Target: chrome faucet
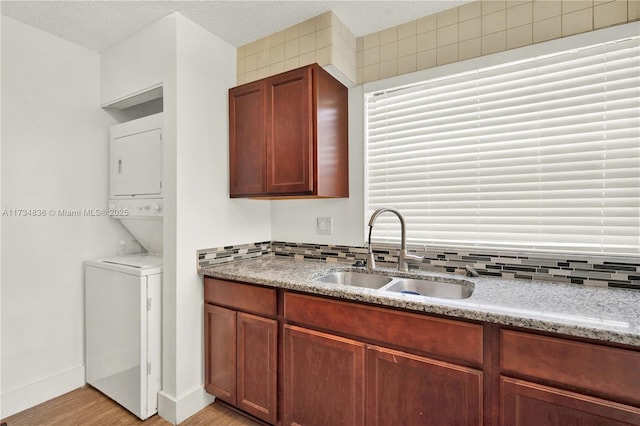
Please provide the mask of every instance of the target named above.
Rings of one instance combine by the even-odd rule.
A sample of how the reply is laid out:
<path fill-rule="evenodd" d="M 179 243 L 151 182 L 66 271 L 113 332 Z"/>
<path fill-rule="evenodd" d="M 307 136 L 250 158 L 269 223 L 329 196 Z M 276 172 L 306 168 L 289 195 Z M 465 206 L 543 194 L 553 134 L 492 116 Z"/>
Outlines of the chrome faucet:
<path fill-rule="evenodd" d="M 423 258 L 419 256 L 408 254 L 406 247 L 406 227 L 404 218 L 400 212 L 393 208 L 385 207 L 377 210 L 373 213 L 368 224 L 369 228 L 367 262 L 366 267 L 370 270 L 375 269 L 375 259 L 373 253 L 371 242 L 371 236 L 374 224 L 376 220 L 382 213 L 389 212 L 394 214 L 399 218 L 401 227 L 401 243 L 398 264 L 398 271 L 408 271 L 408 265 L 407 261 L 412 261 L 421 262 Z"/>

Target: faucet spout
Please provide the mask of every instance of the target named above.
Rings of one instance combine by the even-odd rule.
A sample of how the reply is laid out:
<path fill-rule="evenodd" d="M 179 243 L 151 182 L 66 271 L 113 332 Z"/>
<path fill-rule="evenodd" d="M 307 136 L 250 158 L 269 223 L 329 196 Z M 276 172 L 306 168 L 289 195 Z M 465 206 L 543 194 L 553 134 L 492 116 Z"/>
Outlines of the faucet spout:
<path fill-rule="evenodd" d="M 398 270 L 403 271 L 408 271 L 408 265 L 407 260 L 420 261 L 423 259 L 418 256 L 408 254 L 406 247 L 406 224 L 403 215 L 396 209 L 389 207 L 384 207 L 375 211 L 372 215 L 368 224 L 369 228 L 368 243 L 368 248 L 367 269 L 375 269 L 375 260 L 372 249 L 371 242 L 371 236 L 374 225 L 377 219 L 382 213 L 389 212 L 395 214 L 399 219 L 401 227 L 401 242 L 398 263 Z"/>

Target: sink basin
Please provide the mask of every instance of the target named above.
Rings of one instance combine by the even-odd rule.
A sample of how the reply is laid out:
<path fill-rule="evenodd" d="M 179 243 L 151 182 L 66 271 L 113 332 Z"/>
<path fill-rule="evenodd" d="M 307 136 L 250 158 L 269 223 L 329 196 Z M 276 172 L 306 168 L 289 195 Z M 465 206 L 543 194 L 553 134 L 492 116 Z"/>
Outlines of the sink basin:
<path fill-rule="evenodd" d="M 461 280 L 457 283 L 427 279 L 416 279 L 396 277 L 370 273 L 353 271 L 337 271 L 316 279 L 318 281 L 329 283 L 400 293 L 450 299 L 464 299 L 470 297 L 473 292 L 473 286 L 464 284 L 470 282 Z"/>
<path fill-rule="evenodd" d="M 394 282 L 384 288 L 383 290 L 395 292 L 441 298 L 454 299 L 464 299 L 470 297 L 473 292 L 472 288 L 462 285 L 444 282 L 420 279 L 395 279 Z"/>
<path fill-rule="evenodd" d="M 319 278 L 318 281 L 337 284 L 353 286 L 374 289 L 378 289 L 391 282 L 392 278 L 381 275 L 348 271 L 343 271 L 339 272 L 335 272 Z"/>

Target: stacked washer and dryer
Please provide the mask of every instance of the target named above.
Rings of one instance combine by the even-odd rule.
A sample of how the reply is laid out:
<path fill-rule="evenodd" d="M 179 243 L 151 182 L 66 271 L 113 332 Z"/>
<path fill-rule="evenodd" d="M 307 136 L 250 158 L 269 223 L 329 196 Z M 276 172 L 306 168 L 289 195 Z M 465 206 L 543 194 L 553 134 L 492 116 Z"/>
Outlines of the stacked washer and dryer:
<path fill-rule="evenodd" d="M 110 188 L 109 215 L 121 221 L 147 253 L 127 254 L 126 242 L 121 242 L 118 256 L 85 262 L 85 305 L 86 309 L 85 348 L 86 381 L 143 420 L 157 412 L 157 397 L 161 384 L 161 361 L 162 225 L 163 200 L 162 195 L 162 112 L 139 119 L 115 125 L 110 128 Z"/>

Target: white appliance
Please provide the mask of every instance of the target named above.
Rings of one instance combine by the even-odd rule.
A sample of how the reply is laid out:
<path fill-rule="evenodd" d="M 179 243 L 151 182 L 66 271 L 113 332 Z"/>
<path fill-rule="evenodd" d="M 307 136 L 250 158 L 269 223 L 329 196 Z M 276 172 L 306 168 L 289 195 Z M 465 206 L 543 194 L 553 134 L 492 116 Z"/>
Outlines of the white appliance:
<path fill-rule="evenodd" d="M 157 412 L 157 394 L 161 388 L 161 308 L 162 258 L 148 255 L 129 256 L 108 258 L 86 262 L 86 381 L 143 420 Z"/>
<path fill-rule="evenodd" d="M 151 198 L 162 198 L 162 112 L 146 117 L 115 125 L 110 128 L 110 199 Z"/>
<path fill-rule="evenodd" d="M 87 383 L 101 391 L 143 420 L 157 412 L 157 394 L 160 390 L 162 365 L 161 361 L 162 231 L 163 222 L 162 177 L 162 113 L 110 127 L 110 187 L 109 214 L 127 228 L 147 253 L 104 258 L 85 263 L 86 307 L 86 325 L 85 366 Z"/>

